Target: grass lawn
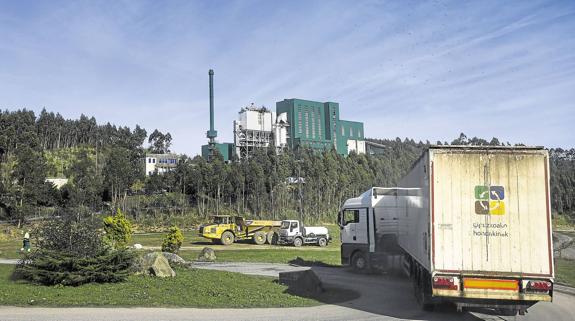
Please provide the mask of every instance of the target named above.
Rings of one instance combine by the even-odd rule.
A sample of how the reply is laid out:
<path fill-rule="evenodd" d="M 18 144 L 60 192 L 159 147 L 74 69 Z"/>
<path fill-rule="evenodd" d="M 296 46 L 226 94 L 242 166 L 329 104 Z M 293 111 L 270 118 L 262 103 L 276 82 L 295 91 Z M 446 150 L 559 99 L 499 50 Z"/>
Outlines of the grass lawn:
<path fill-rule="evenodd" d="M 216 247 L 211 247 L 216 251 L 217 262 L 256 262 L 279 263 L 289 263 L 299 257 L 306 261 L 312 261 L 332 265 L 340 265 L 340 253 L 339 249 L 331 249 L 327 248 L 321 249 L 307 249 L 304 247 L 296 249 L 294 248 L 283 248 L 259 250 L 220 250 Z M 190 250 L 183 250 L 178 254 L 186 260 L 196 260 L 200 251 Z"/>
<path fill-rule="evenodd" d="M 16 258 L 20 258 L 21 255 L 20 255 L 19 251 L 22 246 L 22 240 L 4 240 L 0 241 L 0 258 L 9 258 L 11 259 Z"/>
<path fill-rule="evenodd" d="M 340 253 L 339 230 L 338 225 L 326 225 L 328 228 L 333 241 L 324 249 L 314 245 L 308 245 L 297 248 L 290 246 L 275 246 L 265 245 L 259 246 L 246 241 L 235 243 L 229 246 L 217 245 L 211 244 L 209 240 L 203 238 L 198 235 L 197 231 L 188 231 L 184 232 L 184 241 L 179 255 L 186 260 L 196 260 L 202 247 L 206 246 L 216 250 L 217 262 L 257 262 L 280 263 L 287 263 L 299 257 L 306 261 L 312 261 L 332 265 L 340 265 Z M 134 235 L 131 243 L 138 243 L 144 246 L 149 246 L 160 247 L 165 233 L 143 233 Z"/>
<path fill-rule="evenodd" d="M 561 259 L 557 258 L 555 261 L 555 267 L 556 281 L 575 287 L 575 261 L 571 260 Z"/>
<path fill-rule="evenodd" d="M 237 273 L 203 270 L 176 269 L 177 277 L 164 279 L 145 276 L 131 276 L 126 282 L 113 284 L 89 284 L 76 287 L 46 286 L 30 284 L 23 281 L 13 281 L 9 279 L 15 266 L 5 265 L 0 265 L 0 305 L 8 305 L 25 306 L 29 305 L 48 306 L 125 306 L 172 307 L 227 308 L 280 307 L 311 306 L 321 304 L 315 300 L 296 296 L 285 293 L 287 287 L 274 282 L 271 278 L 242 275 Z"/>

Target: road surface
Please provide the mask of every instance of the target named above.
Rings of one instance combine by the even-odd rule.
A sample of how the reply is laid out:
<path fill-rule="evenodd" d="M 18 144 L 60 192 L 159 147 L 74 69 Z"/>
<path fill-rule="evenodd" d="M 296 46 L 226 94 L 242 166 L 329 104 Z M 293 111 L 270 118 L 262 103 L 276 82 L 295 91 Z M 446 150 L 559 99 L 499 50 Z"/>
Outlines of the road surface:
<path fill-rule="evenodd" d="M 337 321 L 358 320 L 513 320 L 528 321 L 532 320 L 545 321 L 575 321 L 574 307 L 575 303 L 575 296 L 559 293 L 555 293 L 555 303 L 539 303 L 529 309 L 528 315 L 513 317 L 502 317 L 469 312 L 459 313 L 449 306 L 441 307 L 436 312 L 424 312 L 417 307 L 409 281 L 402 277 L 379 275 L 357 275 L 340 268 L 314 267 L 313 269 L 328 288 L 340 287 L 355 291 L 361 295 L 351 301 L 335 304 L 328 304 L 315 307 L 303 308 L 241 309 L 195 309 L 181 308 L 175 309 L 151 308 L 42 308 L 0 307 L 0 320 L 5 321 L 19 320 L 44 321 L 97 320 L 107 321 L 214 320 L 278 321 L 291 320 L 333 320 Z M 285 265 L 263 264 L 231 264 L 214 264 L 213 268 L 221 270 L 240 270 L 244 273 L 256 274 L 260 273 L 274 274 L 289 268 Z"/>

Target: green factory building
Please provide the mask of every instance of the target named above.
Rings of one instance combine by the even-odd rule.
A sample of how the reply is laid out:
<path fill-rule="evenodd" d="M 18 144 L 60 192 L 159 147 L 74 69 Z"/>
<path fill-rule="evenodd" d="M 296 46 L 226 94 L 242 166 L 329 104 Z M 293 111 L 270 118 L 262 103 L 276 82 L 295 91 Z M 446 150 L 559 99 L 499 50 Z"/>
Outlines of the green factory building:
<path fill-rule="evenodd" d="M 233 159 L 233 156 L 235 152 L 235 148 L 234 144 L 230 143 L 215 143 L 215 148 L 221 155 L 224 161 L 227 162 Z M 208 160 L 209 158 L 210 153 L 209 146 L 208 144 L 201 146 L 202 156 L 204 159 Z"/>
<path fill-rule="evenodd" d="M 289 124 L 289 132 L 287 140 L 287 145 L 292 148 L 296 148 L 299 146 L 306 146 L 315 149 L 326 149 L 334 147 L 339 154 L 346 155 L 353 151 L 357 153 L 365 153 L 364 128 L 362 122 L 340 120 L 339 115 L 339 104 L 334 102 L 320 102 L 298 99 L 286 99 L 276 103 L 276 114 L 287 113 L 287 117 Z"/>

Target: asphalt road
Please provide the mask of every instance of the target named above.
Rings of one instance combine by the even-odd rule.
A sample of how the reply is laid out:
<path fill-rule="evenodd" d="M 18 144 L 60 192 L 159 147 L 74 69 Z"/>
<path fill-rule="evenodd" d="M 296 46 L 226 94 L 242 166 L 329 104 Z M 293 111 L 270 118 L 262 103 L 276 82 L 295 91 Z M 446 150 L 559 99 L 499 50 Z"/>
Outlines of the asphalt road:
<path fill-rule="evenodd" d="M 345 288 L 358 292 L 360 296 L 350 301 L 307 308 L 240 309 L 196 309 L 132 308 L 38 308 L 0 307 L 0 321 L 21 320 L 46 321 L 96 320 L 112 321 L 207 320 L 244 320 L 248 321 L 269 320 L 273 321 L 296 320 L 346 320 L 520 320 L 541 320 L 558 321 L 567 320 L 574 321 L 575 296 L 556 293 L 554 303 L 539 303 L 532 307 L 526 316 L 506 317 L 467 312 L 459 313 L 449 306 L 442 306 L 434 312 L 424 312 L 417 307 L 409 282 L 404 278 L 395 276 L 375 275 L 357 275 L 340 268 L 313 267 L 313 269 L 328 288 Z M 244 273 L 257 274 L 259 270 L 268 275 L 291 269 L 287 265 L 259 264 L 250 266 L 233 263 L 226 267 L 226 264 L 217 264 L 212 267 L 221 270 L 234 270 Z"/>

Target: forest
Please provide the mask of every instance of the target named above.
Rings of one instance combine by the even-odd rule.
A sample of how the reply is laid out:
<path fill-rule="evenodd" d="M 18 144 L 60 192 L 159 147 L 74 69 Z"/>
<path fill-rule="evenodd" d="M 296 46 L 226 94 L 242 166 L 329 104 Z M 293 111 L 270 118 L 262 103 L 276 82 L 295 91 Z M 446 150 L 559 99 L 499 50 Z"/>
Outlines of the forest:
<path fill-rule="evenodd" d="M 43 110 L 37 117 L 33 111 L 24 109 L 13 111 L 0 111 L 0 220 L 20 225 L 35 219 L 57 214 L 61 209 L 87 213 L 110 213 L 119 207 L 136 221 L 177 216 L 184 216 L 200 221 L 213 214 L 239 214 L 249 217 L 281 219 L 286 218 L 301 218 L 308 222 L 332 222 L 343 201 L 347 198 L 356 196 L 371 186 L 395 186 L 430 142 L 417 142 L 411 139 L 370 139 L 386 147 L 383 155 L 351 155 L 344 157 L 331 150 L 319 152 L 306 149 L 288 150 L 277 156 L 273 149 L 261 149 L 246 160 L 224 163 L 220 156 L 210 163 L 198 156 L 191 158 L 182 154 L 176 168 L 168 173 L 145 176 L 143 159 L 147 153 L 164 153 L 170 151 L 172 135 L 155 130 L 148 137 L 148 132 L 139 126 L 131 128 L 108 124 L 98 124 L 95 118 L 82 115 L 78 120 L 65 119 L 59 114 Z M 550 149 L 552 211 L 575 218 L 575 149 L 558 149 Z M 452 142 L 437 142 L 433 144 L 482 145 L 510 145 L 497 139 L 469 138 L 462 134 Z M 68 178 L 68 183 L 58 190 L 46 178 Z"/>

